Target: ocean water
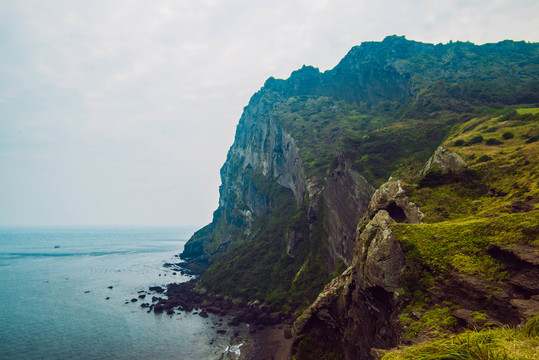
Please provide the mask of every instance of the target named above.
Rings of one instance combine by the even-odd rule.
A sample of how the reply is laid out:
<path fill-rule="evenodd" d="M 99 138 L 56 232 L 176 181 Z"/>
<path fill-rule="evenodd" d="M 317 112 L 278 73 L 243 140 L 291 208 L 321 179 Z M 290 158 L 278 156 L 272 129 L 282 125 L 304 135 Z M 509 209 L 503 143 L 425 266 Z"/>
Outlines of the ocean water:
<path fill-rule="evenodd" d="M 143 302 L 151 302 L 152 295 L 133 303 L 129 300 L 137 298 L 139 291 L 148 291 L 149 286 L 185 281 L 190 278 L 163 267 L 164 263 L 177 261 L 175 255 L 181 252 L 186 241 L 195 229 L 181 227 L 131 228 L 0 228 L 0 359 L 128 359 L 141 358 L 164 359 L 208 359 L 235 358 L 242 342 L 232 334 L 237 331 L 243 335 L 249 332 L 247 328 L 227 328 L 224 321 L 214 316 L 205 319 L 191 313 L 177 313 L 173 315 L 149 313 L 139 305 Z M 226 334 L 215 333 L 220 329 L 226 330 Z"/>

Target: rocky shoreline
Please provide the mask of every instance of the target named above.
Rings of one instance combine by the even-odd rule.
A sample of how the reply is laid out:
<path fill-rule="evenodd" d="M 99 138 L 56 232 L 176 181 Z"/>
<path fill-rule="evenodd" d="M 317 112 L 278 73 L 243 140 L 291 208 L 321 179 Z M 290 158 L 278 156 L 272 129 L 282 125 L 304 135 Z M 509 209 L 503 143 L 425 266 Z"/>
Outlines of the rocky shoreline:
<path fill-rule="evenodd" d="M 152 286 L 146 291 L 140 291 L 138 297 L 131 299 L 131 302 L 145 301 L 140 306 L 150 312 L 172 315 L 185 312 L 205 318 L 212 314 L 227 319 L 226 326 L 233 328 L 245 323 L 249 325 L 250 344 L 242 349 L 241 359 L 287 359 L 292 343 L 291 327 L 294 319 L 288 315 L 281 312 L 274 311 L 267 306 L 263 306 L 258 301 L 246 303 L 222 296 L 211 294 L 196 289 L 197 278 L 181 283 L 170 283 L 164 287 L 158 286 Z M 219 328 L 218 333 L 223 333 L 226 331 Z M 239 336 L 239 332 L 235 331 L 233 336 Z M 148 301 L 151 294 L 151 302 Z"/>

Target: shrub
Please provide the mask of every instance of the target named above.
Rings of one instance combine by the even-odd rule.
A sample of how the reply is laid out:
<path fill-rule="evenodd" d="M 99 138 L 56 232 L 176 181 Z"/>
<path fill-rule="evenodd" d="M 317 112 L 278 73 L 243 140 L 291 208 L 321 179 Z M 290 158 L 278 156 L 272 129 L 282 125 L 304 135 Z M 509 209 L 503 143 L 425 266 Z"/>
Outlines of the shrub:
<path fill-rule="evenodd" d="M 492 159 L 491 157 L 487 155 L 485 155 L 481 156 L 481 157 L 477 159 L 477 163 L 486 162 L 491 161 Z"/>
<path fill-rule="evenodd" d="M 539 135 L 537 135 L 532 137 L 531 137 L 526 140 L 525 143 L 527 143 L 527 144 L 535 142 L 539 140 Z"/>
<path fill-rule="evenodd" d="M 486 140 L 485 144 L 488 145 L 498 145 L 503 144 L 503 142 L 494 138 L 490 138 Z"/>
<path fill-rule="evenodd" d="M 526 324 L 523 329 L 523 332 L 526 336 L 531 337 L 538 337 L 539 335 L 539 315 L 536 315 L 536 316 L 529 320 Z"/>
<path fill-rule="evenodd" d="M 514 134 L 510 132 L 506 132 L 502 134 L 502 138 L 505 140 L 508 140 L 514 138 Z"/>
<path fill-rule="evenodd" d="M 468 141 L 468 145 L 477 144 L 482 142 L 483 141 L 483 137 L 480 135 L 474 137 Z"/>
<path fill-rule="evenodd" d="M 453 183 L 463 183 L 469 186 L 470 185 L 475 182 L 479 179 L 479 174 L 475 170 L 471 169 L 466 169 L 457 172 L 453 171 L 448 171 L 444 173 L 440 171 L 436 170 L 431 170 L 420 180 L 418 184 L 419 188 L 428 187 L 432 188 Z"/>
<path fill-rule="evenodd" d="M 463 146 L 465 144 L 463 140 L 462 139 L 458 139 L 460 140 L 456 140 L 454 143 L 454 146 Z"/>

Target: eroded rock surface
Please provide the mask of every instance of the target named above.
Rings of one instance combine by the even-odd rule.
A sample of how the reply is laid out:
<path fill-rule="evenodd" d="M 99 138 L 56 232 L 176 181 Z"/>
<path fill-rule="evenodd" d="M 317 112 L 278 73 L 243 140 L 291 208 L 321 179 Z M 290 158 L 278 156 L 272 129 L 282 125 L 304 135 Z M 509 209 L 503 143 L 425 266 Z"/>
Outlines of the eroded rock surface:
<path fill-rule="evenodd" d="M 422 214 L 416 206 L 408 200 L 398 181 L 390 181 L 375 192 L 370 201 L 365 217 L 366 225 L 357 228 L 354 254 L 351 265 L 339 276 L 329 283 L 320 294 L 317 299 L 294 323 L 293 334 L 297 339 L 306 334 L 329 341 L 342 351 L 346 359 L 371 359 L 371 348 L 389 348 L 398 344 L 400 327 L 397 322 L 400 300 L 398 295 L 400 282 L 405 270 L 405 261 L 404 254 L 389 225 L 396 221 L 387 209 L 390 203 L 400 208 L 401 212 L 393 212 L 399 221 L 421 222 Z"/>
<path fill-rule="evenodd" d="M 393 233 L 389 227 L 390 224 L 395 222 L 386 210 L 379 210 L 360 235 L 360 241 L 363 245 L 362 256 L 364 260 L 363 271 L 365 279 L 370 286 L 379 286 L 389 291 L 394 292 L 398 290 L 399 286 L 399 281 L 404 274 L 405 266 L 405 259 L 404 254 Z"/>
<path fill-rule="evenodd" d="M 366 179 L 357 172 L 353 170 L 342 154 L 338 157 L 339 161 L 338 166 L 331 172 L 327 178 L 324 191 L 325 221 L 326 230 L 328 235 L 327 246 L 329 264 L 330 268 L 334 269 L 336 260 L 341 260 L 347 267 L 351 264 L 353 256 L 353 251 L 355 244 L 356 231 L 357 225 L 367 209 L 368 204 L 371 197 L 374 192 L 374 188 L 368 183 Z"/>
<path fill-rule="evenodd" d="M 389 179 L 389 181 L 383 184 L 373 195 L 368 206 L 368 217 L 372 219 L 379 210 L 386 210 L 393 220 L 397 222 L 401 222 L 417 224 L 422 222 L 424 215 L 416 205 L 409 200 L 401 186 L 400 181 Z"/>
<path fill-rule="evenodd" d="M 467 164 L 462 158 L 459 154 L 450 151 L 441 146 L 439 146 L 432 156 L 427 162 L 420 174 L 420 176 L 424 176 L 428 171 L 432 170 L 436 170 L 444 173 L 448 171 L 456 171 L 461 170 L 467 167 Z"/>

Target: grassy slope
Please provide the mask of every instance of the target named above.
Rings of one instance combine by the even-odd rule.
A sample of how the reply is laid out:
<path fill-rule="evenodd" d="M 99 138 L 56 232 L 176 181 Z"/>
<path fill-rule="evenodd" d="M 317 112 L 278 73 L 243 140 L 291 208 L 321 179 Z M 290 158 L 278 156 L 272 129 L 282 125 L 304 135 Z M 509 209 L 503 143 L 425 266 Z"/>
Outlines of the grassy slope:
<path fill-rule="evenodd" d="M 470 359 L 491 360 L 504 360 L 508 359 L 521 360 L 535 360 L 539 359 L 539 336 L 525 332 L 508 328 L 498 328 L 479 331 L 468 331 L 458 334 L 454 334 L 425 343 L 418 345 L 409 347 L 403 350 L 388 354 L 383 357 L 384 360 L 405 360 L 403 359 L 426 360 L 442 359 L 447 360 Z"/>
<path fill-rule="evenodd" d="M 392 227 L 407 255 L 409 266 L 404 294 L 410 302 L 400 318 L 407 337 L 434 339 L 429 342 L 386 357 L 388 359 L 452 358 L 491 359 L 527 359 L 539 350 L 537 339 L 524 338 L 517 330 L 499 329 L 483 332 L 469 332 L 464 335 L 449 335 L 456 327 L 456 320 L 449 314 L 459 305 L 449 303 L 435 304 L 430 301 L 430 297 L 436 290 L 436 285 L 448 278 L 449 274 L 472 275 L 493 284 L 502 284 L 508 274 L 504 266 L 486 253 L 491 244 L 509 245 L 524 244 L 539 247 L 539 205 L 536 201 L 539 197 L 539 141 L 535 140 L 539 133 L 539 108 L 498 111 L 483 114 L 464 123 L 456 125 L 443 146 L 460 154 L 468 163 L 470 176 L 464 181 L 456 175 L 454 181 L 440 182 L 440 186 L 426 187 L 420 186 L 421 181 L 408 174 L 410 182 L 406 187 L 411 199 L 419 205 L 426 216 L 422 225 L 397 224 Z M 456 354 L 466 346 L 471 346 L 485 351 L 482 356 L 456 357 L 447 355 L 452 351 Z M 486 317 L 484 313 L 478 312 L 473 314 L 479 324 Z M 433 349 L 445 349 L 447 357 L 436 357 L 442 354 Z M 515 352 L 514 348 L 523 348 L 522 353 Z M 419 319 L 412 314 L 422 314 Z"/>

